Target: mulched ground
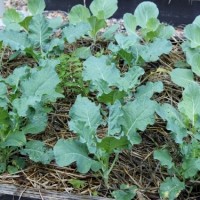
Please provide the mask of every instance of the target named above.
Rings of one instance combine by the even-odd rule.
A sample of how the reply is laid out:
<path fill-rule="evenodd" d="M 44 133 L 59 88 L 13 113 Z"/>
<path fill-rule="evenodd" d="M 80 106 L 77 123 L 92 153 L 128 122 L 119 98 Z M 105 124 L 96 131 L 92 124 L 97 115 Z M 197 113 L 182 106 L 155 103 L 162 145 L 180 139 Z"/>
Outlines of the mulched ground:
<path fill-rule="evenodd" d="M 85 175 L 77 173 L 75 166 L 61 168 L 53 163 L 46 166 L 27 161 L 29 164 L 27 168 L 14 175 L 4 174 L 0 176 L 0 183 L 5 183 L 14 184 L 20 186 L 39 188 L 51 190 L 64 191 L 77 194 L 88 195 L 98 194 L 99 196 L 110 197 L 110 194 L 113 190 L 118 189 L 120 184 L 126 184 L 137 185 L 139 189 L 137 193 L 137 199 L 159 199 L 158 190 L 160 184 L 168 175 L 164 168 L 162 168 L 158 162 L 153 159 L 153 152 L 156 148 L 160 148 L 164 145 L 170 146 L 171 151 L 175 158 L 177 153 L 177 146 L 171 139 L 169 133 L 166 131 L 164 122 L 158 118 L 153 126 L 151 126 L 143 133 L 141 133 L 143 140 L 140 145 L 135 145 L 131 151 L 124 151 L 121 155 L 109 178 L 110 188 L 106 188 L 99 174 L 89 173 Z M 169 102 L 175 105 L 180 101 L 182 90 L 171 82 L 168 72 L 172 70 L 175 63 L 180 60 L 185 60 L 184 56 L 179 45 L 182 43 L 182 33 L 181 28 L 177 29 L 177 34 L 172 40 L 174 44 L 173 51 L 168 55 L 162 57 L 158 62 L 149 64 L 145 66 L 145 76 L 143 76 L 142 81 L 144 83 L 148 81 L 157 81 L 162 80 L 166 89 L 160 94 L 153 96 L 159 102 Z M 30 139 L 41 139 L 50 146 L 54 145 L 58 138 L 66 138 L 74 136 L 68 129 L 67 125 L 69 109 L 76 98 L 72 94 L 72 96 L 58 102 L 53 105 L 53 111 L 49 115 L 49 123 L 45 133 L 33 137 Z M 179 199 L 197 199 L 200 195 L 198 191 L 200 191 L 200 182 L 191 182 L 187 182 L 188 188 L 180 195 Z M 18 60 L 7 64 L 4 73 L 5 76 L 11 72 L 16 66 L 25 63 L 30 63 L 34 61 L 21 58 Z M 26 11 L 26 1 L 22 0 L 20 1 L 9 0 L 5 2 L 7 7 L 14 7 L 21 10 Z M 69 179 L 76 179 L 85 181 L 85 186 L 80 189 L 76 189 L 69 183 Z M 66 19 L 67 15 L 63 12 L 55 12 L 49 12 L 48 14 L 54 17 L 59 15 Z M 116 20 L 111 20 L 109 24 L 116 23 Z M 99 130 L 103 132 L 105 130 Z"/>

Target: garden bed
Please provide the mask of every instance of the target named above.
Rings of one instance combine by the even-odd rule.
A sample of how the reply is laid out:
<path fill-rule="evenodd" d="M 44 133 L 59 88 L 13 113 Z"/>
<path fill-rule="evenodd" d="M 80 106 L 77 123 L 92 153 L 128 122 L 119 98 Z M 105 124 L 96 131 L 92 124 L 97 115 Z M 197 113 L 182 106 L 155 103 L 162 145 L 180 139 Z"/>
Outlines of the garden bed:
<path fill-rule="evenodd" d="M 6 133 L 7 121 L 12 124 L 15 120 L 11 117 L 18 116 L 19 120 L 12 135 L 16 135 L 20 137 L 6 137 L 0 140 L 1 147 L 0 151 L 6 156 L 1 158 L 0 193 L 42 199 L 101 199 L 112 198 L 121 195 L 121 199 L 127 196 L 127 200 L 132 199 L 134 195 L 138 199 L 160 199 L 159 194 L 163 197 L 169 196 L 169 191 L 173 191 L 171 199 L 180 193 L 178 199 L 191 199 L 199 197 L 199 182 L 198 175 L 187 172 L 187 164 L 181 169 L 185 154 L 179 152 L 180 142 L 184 141 L 185 149 L 193 136 L 189 135 L 181 137 L 177 136 L 174 121 L 178 123 L 176 118 L 168 122 L 158 109 L 154 113 L 152 107 L 168 103 L 176 108 L 185 97 L 183 93 L 187 89 L 186 82 L 193 82 L 193 75 L 198 84 L 198 69 L 192 68 L 194 75 L 190 71 L 191 60 L 186 59 L 181 46 L 186 39 L 180 31 L 172 32 L 173 27 L 160 25 L 154 15 L 153 21 L 160 29 L 168 27 L 166 33 L 173 33 L 169 37 L 163 33 L 159 35 L 154 26 L 150 26 L 148 32 L 144 27 L 138 32 L 133 25 L 125 20 L 125 26 L 118 27 L 108 33 L 104 20 L 100 16 L 101 12 L 91 17 L 91 26 L 97 22 L 93 31 L 87 30 L 88 25 L 77 28 L 80 24 L 76 24 L 77 16 L 69 18 L 70 24 L 62 23 L 57 18 L 58 28 L 55 22 L 50 24 L 39 14 L 44 12 L 41 7 L 35 10 L 30 6 L 33 16 L 32 26 L 18 21 L 10 21 L 9 16 L 5 24 L 13 31 L 11 36 L 9 30 L 0 34 L 0 38 L 3 42 L 1 66 L 1 88 L 5 88 L 4 84 L 8 84 L 8 92 L 1 93 L 0 103 L 1 111 L 9 109 L 9 117 L 4 122 L 6 126 L 1 129 Z M 132 126 L 127 125 L 133 114 L 146 107 L 147 113 L 140 121 L 145 123 L 137 126 L 132 138 L 129 134 Z M 117 108 L 112 110 L 112 105 L 119 105 L 124 111 L 114 115 L 114 125 L 109 120 Z M 18 35 L 22 37 L 27 34 L 31 42 L 31 47 L 24 41 L 20 42 L 13 37 Z M 79 159 L 69 162 L 74 155 L 75 152 L 86 157 L 87 161 Z M 158 41 L 163 40 L 167 50 L 160 48 L 161 43 L 150 50 L 151 45 Z M 43 29 L 33 21 L 37 18 L 45 21 Z M 138 58 L 133 47 L 137 45 L 142 49 Z M 96 69 L 101 70 L 107 69 L 106 73 L 100 74 L 103 82 L 99 81 L 99 75 Z M 161 187 L 170 176 L 171 185 L 165 186 L 163 191 Z M 96 166 L 87 166 L 88 162 L 95 164 L 101 163 L 101 167 L 95 171 Z M 198 161 L 198 147 L 193 153 L 194 161 Z M 174 77 L 171 72 L 178 68 L 180 73 Z M 151 88 L 146 91 L 147 96 L 141 98 L 146 86 Z M 86 28 L 84 35 L 73 36 Z M 89 139 L 85 136 L 88 132 L 94 136 Z M 44 33 L 44 38 L 38 35 L 38 30 Z M 132 34 L 133 33 L 141 39 L 139 43 Z M 138 77 L 129 82 L 129 78 L 134 77 L 138 72 Z M 93 148 L 97 148 L 99 155 L 95 155 Z M 190 118 L 181 123 L 190 124 Z M 120 115 L 127 116 L 125 121 L 123 117 L 117 120 Z M 36 115 L 37 108 L 43 115 Z M 119 21 L 114 21 L 110 26 L 116 25 Z M 136 105 L 133 113 L 128 111 Z M 26 137 L 23 137 L 22 130 L 26 131 Z M 65 154 L 70 149 L 72 156 Z M 156 10 L 155 5 L 150 4 L 154 11 Z M 110 73 L 110 79 L 103 77 Z M 113 81 L 115 73 L 117 78 L 117 82 Z M 22 32 L 19 23 L 26 31 Z M 178 189 L 174 191 L 173 182 Z M 87 22 L 87 17 L 83 17 L 83 21 Z M 184 77 L 184 81 L 180 82 L 180 77 Z M 79 153 L 75 151 L 83 146 Z M 134 16 L 131 14 L 130 18 L 134 21 Z M 133 69 L 137 71 L 129 75 Z M 103 152 L 107 152 L 106 156 L 102 156 Z M 41 44 L 39 37 L 44 39 Z M 30 102 L 25 101 L 31 96 Z M 53 46 L 50 51 L 49 43 Z M 149 48 L 144 55 L 145 48 Z M 54 59 L 58 59 L 60 63 L 57 63 Z M 157 54 L 158 50 L 164 53 Z M 55 44 L 50 43 L 55 39 Z M 148 56 L 148 52 L 154 52 Z M 17 68 L 23 70 L 17 72 Z M 92 125 L 97 128 L 91 129 Z M 60 147 L 65 149 L 61 152 Z M 188 73 L 186 77 L 183 72 Z M 140 102 L 144 102 L 144 107 Z M 84 116 L 88 116 L 87 121 Z M 112 170 L 108 170 L 108 165 Z M 142 141 L 138 135 L 141 135 Z M 119 122 L 120 126 L 116 126 Z"/>

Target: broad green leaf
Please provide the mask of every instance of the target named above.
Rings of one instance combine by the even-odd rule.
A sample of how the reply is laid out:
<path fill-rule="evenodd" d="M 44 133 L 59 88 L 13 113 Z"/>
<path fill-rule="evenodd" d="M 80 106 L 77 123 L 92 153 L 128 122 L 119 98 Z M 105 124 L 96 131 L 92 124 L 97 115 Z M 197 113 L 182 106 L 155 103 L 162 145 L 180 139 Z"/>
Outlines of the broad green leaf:
<path fill-rule="evenodd" d="M 123 49 L 128 49 L 128 48 L 133 46 L 138 40 L 138 37 L 137 36 L 132 34 L 127 36 L 126 36 L 121 33 L 117 33 L 115 36 L 115 38 L 119 46 Z"/>
<path fill-rule="evenodd" d="M 109 115 L 107 120 L 108 126 L 108 133 L 106 134 L 111 135 L 118 135 L 121 131 L 121 125 L 120 123 L 123 116 L 122 107 L 121 103 L 117 99 L 113 105 L 109 106 Z"/>
<path fill-rule="evenodd" d="M 163 83 L 159 81 L 157 82 L 147 82 L 147 84 L 145 85 L 139 86 L 137 89 L 137 91 L 135 95 L 136 98 L 141 98 L 146 97 L 150 98 L 152 97 L 154 93 L 161 93 L 163 90 Z"/>
<path fill-rule="evenodd" d="M 179 110 L 188 117 L 191 121 L 192 126 L 195 126 L 197 114 L 199 117 L 200 113 L 200 87 L 198 83 L 195 82 L 187 86 L 183 93 L 183 99 L 178 105 Z"/>
<path fill-rule="evenodd" d="M 138 188 L 136 188 L 138 187 L 134 185 L 132 186 L 123 184 L 121 185 L 120 186 L 120 190 L 115 190 L 117 191 L 112 192 L 112 196 L 116 199 L 114 200 L 130 200 L 134 199 L 135 195 L 136 196 Z"/>
<path fill-rule="evenodd" d="M 133 15 L 129 13 L 125 13 L 123 17 L 124 23 L 125 28 L 129 35 L 130 34 L 135 34 L 137 24 L 136 19 L 137 18 Z"/>
<path fill-rule="evenodd" d="M 88 18 L 91 16 L 90 13 L 89 9 L 82 5 L 79 4 L 73 7 L 72 8 L 70 11 L 68 16 L 69 18 L 70 23 L 75 25 L 76 24 L 80 23 L 81 22 L 87 22 Z"/>
<path fill-rule="evenodd" d="M 182 166 L 183 174 L 186 179 L 189 178 L 196 176 L 198 171 L 200 171 L 200 159 L 198 158 L 199 159 L 195 158 L 191 158 L 184 160 L 184 163 L 183 161 L 181 168 Z"/>
<path fill-rule="evenodd" d="M 13 72 L 13 73 L 9 75 L 6 79 L 6 83 L 10 85 L 10 86 L 14 86 L 16 89 L 17 91 L 20 81 L 24 80 L 26 77 L 27 79 L 27 77 L 30 72 L 30 68 L 28 66 L 24 66 L 22 67 L 16 68 Z"/>
<path fill-rule="evenodd" d="M 3 109 L 7 109 L 7 104 L 9 101 L 7 97 L 8 92 L 6 84 L 5 84 L 2 82 L 0 82 L 0 109 L 5 108 Z"/>
<path fill-rule="evenodd" d="M 120 151 L 125 149 L 128 148 L 129 140 L 128 142 L 127 137 L 123 136 L 125 137 L 122 137 L 118 139 L 114 137 L 106 137 L 101 140 L 102 141 L 97 144 L 98 148 L 102 149 L 103 150 L 107 152 L 105 153 L 111 154 L 115 152 L 115 150 L 116 150 Z"/>
<path fill-rule="evenodd" d="M 24 133 L 22 132 L 15 132 L 11 134 L 10 134 L 2 144 L 0 142 L 0 148 L 1 146 L 6 147 L 20 147 L 26 144 L 26 138 Z"/>
<path fill-rule="evenodd" d="M 48 53 L 54 51 L 55 55 L 56 53 L 55 54 L 56 50 L 55 52 L 56 49 L 62 51 L 64 50 L 64 39 L 54 38 L 49 42 L 49 43 L 45 45 L 44 50 L 44 51 Z"/>
<path fill-rule="evenodd" d="M 129 68 L 128 72 L 125 73 L 124 76 L 120 77 L 120 80 L 119 78 L 117 82 L 116 80 L 116 86 L 120 89 L 118 90 L 123 91 L 127 92 L 131 89 L 137 86 L 139 83 L 140 82 L 139 79 L 144 73 L 144 71 L 141 67 L 135 66 L 130 68 Z"/>
<path fill-rule="evenodd" d="M 4 46 L 9 46 L 13 49 L 11 50 L 24 50 L 26 48 L 30 47 L 30 45 L 31 45 L 29 40 L 27 34 L 23 32 L 19 32 L 11 30 L 7 30 L 3 31 L 0 31 L 0 41 L 3 41 Z"/>
<path fill-rule="evenodd" d="M 32 19 L 32 16 L 27 16 L 27 17 L 23 19 L 24 20 L 19 23 L 26 31 L 29 31 L 29 26 Z"/>
<path fill-rule="evenodd" d="M 3 15 L 3 22 L 6 26 L 7 31 L 8 29 L 15 30 L 20 30 L 20 25 L 18 23 L 22 21 L 23 19 L 19 12 L 18 12 L 14 9 L 12 8 L 10 8 L 6 10 Z"/>
<path fill-rule="evenodd" d="M 33 47 L 38 48 L 38 47 L 42 49 L 43 49 L 44 45 L 49 42 L 50 38 L 51 35 L 53 34 L 52 29 L 51 27 L 50 29 L 47 19 L 42 15 L 36 15 L 35 17 L 34 15 L 30 23 L 29 30 L 29 38 L 35 46 Z M 34 1 L 36 0 L 32 0 Z"/>
<path fill-rule="evenodd" d="M 183 143 L 183 138 L 187 136 L 188 135 L 187 130 L 185 126 L 183 117 L 182 116 L 172 105 L 166 103 L 162 105 L 157 107 L 156 110 L 157 114 L 164 120 L 167 121 L 167 130 L 172 131 L 172 134 L 175 139 L 176 142 L 179 143 Z"/>
<path fill-rule="evenodd" d="M 42 14 L 45 8 L 45 1 L 43 0 L 28 0 L 28 8 L 32 15 L 35 15 Z"/>
<path fill-rule="evenodd" d="M 95 146 L 96 131 L 99 125 L 102 124 L 102 118 L 100 112 L 100 106 L 101 105 L 97 106 L 87 98 L 86 97 L 82 97 L 79 95 L 76 100 L 74 105 L 72 106 L 70 110 L 69 115 L 71 119 L 69 122 L 69 126 L 70 130 L 77 134 L 80 138 L 81 143 L 86 143 L 88 146 L 90 151 L 92 151 Z"/>
<path fill-rule="evenodd" d="M 190 65 L 191 63 L 192 71 L 198 76 L 200 76 L 200 54 L 196 53 L 192 55 Z"/>
<path fill-rule="evenodd" d="M 131 66 L 134 56 L 132 53 L 130 53 L 123 49 L 121 49 L 118 51 L 118 55 L 130 66 Z"/>
<path fill-rule="evenodd" d="M 106 94 L 105 93 L 98 97 L 98 101 L 102 103 L 108 104 L 112 104 L 111 105 L 115 103 L 117 101 L 115 100 L 120 100 L 124 98 L 126 96 L 127 96 L 126 92 L 124 91 L 120 91 L 116 89 L 117 90 L 112 90 L 110 93 Z"/>
<path fill-rule="evenodd" d="M 61 16 L 59 16 L 54 18 L 48 19 L 48 21 L 49 27 L 55 30 L 61 27 L 63 22 L 63 20 Z"/>
<path fill-rule="evenodd" d="M 28 121 L 26 126 L 22 128 L 23 132 L 27 134 L 27 133 L 32 134 L 36 134 L 40 133 L 45 130 L 45 129 L 47 125 L 48 119 L 47 114 L 42 112 L 38 112 L 37 114 L 37 112 L 33 114 L 29 114 L 28 117 Z"/>
<path fill-rule="evenodd" d="M 23 97 L 14 99 L 14 101 L 12 103 L 14 109 L 16 109 L 17 113 L 20 117 L 26 117 L 28 113 L 27 113 L 29 109 L 29 108 L 33 108 L 37 107 L 37 104 L 41 101 L 41 97 L 39 96 L 25 96 Z"/>
<path fill-rule="evenodd" d="M 184 35 L 190 42 L 190 44 L 191 48 L 195 48 L 200 46 L 200 27 L 194 24 L 189 24 L 191 25 L 187 25 L 184 29 Z"/>
<path fill-rule="evenodd" d="M 71 108 L 69 114 L 71 120 L 69 123 L 71 129 L 76 132 L 76 129 L 73 128 L 76 128 L 72 126 L 73 121 L 76 122 L 84 122 L 86 126 L 87 126 L 92 129 L 96 130 L 98 126 L 102 123 L 102 118 L 100 114 L 100 106 L 101 105 L 97 106 L 87 98 L 86 97 L 82 97 L 79 95 L 76 100 L 74 105 Z"/>
<path fill-rule="evenodd" d="M 62 97 L 62 95 L 56 92 L 56 88 L 60 81 L 58 75 L 55 70 L 55 65 L 54 67 L 50 66 L 46 67 L 45 67 L 40 70 L 35 71 L 31 73 L 30 78 L 22 81 L 20 86 L 21 92 L 22 90 L 23 97 L 34 97 L 34 98 L 38 97 L 43 98 L 43 101 L 46 102 L 50 101 L 54 102 L 58 97 Z"/>
<path fill-rule="evenodd" d="M 172 70 L 171 74 L 170 72 L 171 79 L 173 82 L 179 86 L 184 87 L 184 88 L 188 86 L 190 84 L 194 82 L 194 76 L 191 70 L 189 69 L 185 69 L 177 68 L 173 70 Z"/>
<path fill-rule="evenodd" d="M 97 17 L 93 16 L 89 18 L 88 21 L 91 27 L 90 36 L 94 38 L 95 38 L 99 30 L 101 30 L 101 29 L 106 27 L 106 23 L 104 19 L 98 19 Z"/>
<path fill-rule="evenodd" d="M 174 27 L 169 25 L 166 26 L 165 24 L 160 24 L 157 30 L 156 31 L 156 37 L 164 39 L 169 39 L 174 35 L 175 31 Z"/>
<path fill-rule="evenodd" d="M 193 24 L 194 24 L 200 27 L 200 15 L 198 16 L 197 16 L 193 22 Z"/>
<path fill-rule="evenodd" d="M 92 57 L 92 53 L 90 47 L 79 47 L 81 48 L 77 48 L 73 53 L 73 55 L 77 57 L 82 59 L 86 59 L 90 57 L 91 55 Z"/>
<path fill-rule="evenodd" d="M 56 161 L 57 164 L 62 167 L 71 165 L 72 163 L 76 162 L 77 168 L 77 170 L 81 173 L 86 173 L 91 169 L 94 171 L 98 171 L 100 167 L 100 164 L 96 161 L 92 160 L 88 155 L 89 153 L 86 146 L 83 144 L 77 141 L 73 140 L 64 140 L 62 139 L 58 141 L 54 147 L 54 154 Z"/>
<path fill-rule="evenodd" d="M 129 102 L 124 106 L 122 107 L 123 113 L 124 111 L 123 117 L 121 121 L 122 129 L 123 130 L 125 135 L 127 136 L 130 141 L 131 144 L 139 144 L 141 141 L 141 137 L 138 135 L 137 130 L 144 131 L 148 125 L 153 125 L 155 121 L 154 113 L 157 106 L 156 102 L 152 101 L 151 100 L 147 98 L 142 98 L 144 99 L 135 100 L 131 102 Z"/>
<path fill-rule="evenodd" d="M 156 18 L 151 18 L 147 21 L 146 28 L 148 31 L 156 31 L 158 28 L 160 24 L 160 21 Z"/>
<path fill-rule="evenodd" d="M 119 24 L 115 24 L 111 26 L 106 29 L 105 30 L 103 34 L 102 33 L 102 37 L 106 39 L 107 40 L 113 40 L 114 38 L 115 33 L 116 33 L 120 26 Z"/>
<path fill-rule="evenodd" d="M 137 21 L 137 25 L 142 26 L 140 27 L 145 28 L 147 23 L 149 19 L 153 18 L 157 18 L 159 13 L 159 11 L 156 5 L 157 4 L 151 3 L 153 2 L 145 1 L 147 2 L 140 3 L 135 10 L 134 15 L 135 16 Z"/>
<path fill-rule="evenodd" d="M 40 162 L 44 164 L 49 164 L 54 158 L 53 150 L 46 147 L 44 143 L 40 141 L 36 140 L 31 141 L 27 142 L 25 148 L 20 151 L 21 154 L 24 155 L 28 155 L 31 160 L 35 162 Z"/>
<path fill-rule="evenodd" d="M 142 58 L 147 62 L 153 62 L 157 61 L 162 54 L 167 54 L 172 50 L 172 46 L 171 42 L 167 40 L 157 38 L 153 43 L 150 43 L 146 45 L 140 45 L 139 51 Z"/>
<path fill-rule="evenodd" d="M 168 169 L 172 168 L 174 164 L 172 161 L 172 158 L 167 149 L 161 149 L 159 150 L 155 150 L 154 153 L 154 159 L 159 160 L 162 166 L 167 166 Z"/>
<path fill-rule="evenodd" d="M 108 87 L 113 85 L 118 81 L 120 77 L 120 73 L 119 71 L 113 63 L 111 64 L 108 63 L 109 61 L 107 56 L 102 56 L 98 58 L 91 56 L 93 57 L 88 58 L 83 64 L 84 64 L 83 75 L 83 80 L 87 81 L 91 81 L 92 85 L 93 85 L 95 90 L 99 91 L 99 95 L 101 95 L 104 93 L 108 94 L 109 93 L 111 92 L 111 89 Z"/>
<path fill-rule="evenodd" d="M 10 117 L 8 111 L 1 108 L 0 109 L 0 130 L 1 134 L 7 133 L 5 134 L 7 134 L 9 130 L 10 126 Z"/>
<path fill-rule="evenodd" d="M 85 35 L 89 34 L 88 33 L 91 29 L 89 24 L 87 23 L 80 23 L 76 25 L 69 25 L 69 26 L 64 28 L 63 30 L 63 34 L 64 38 L 66 38 L 69 43 L 72 43 L 79 39 Z"/>
<path fill-rule="evenodd" d="M 161 183 L 159 191 L 159 193 L 161 197 L 161 198 L 166 199 L 172 200 L 176 199 L 179 195 L 181 191 L 185 189 L 185 184 L 179 180 L 179 179 L 175 177 L 171 178 L 168 177 L 163 183 Z"/>
<path fill-rule="evenodd" d="M 110 18 L 116 11 L 118 8 L 117 4 L 117 0 L 93 0 L 91 4 L 90 5 L 90 9 L 93 15 L 96 16 L 101 19 L 103 18 L 104 19 Z"/>

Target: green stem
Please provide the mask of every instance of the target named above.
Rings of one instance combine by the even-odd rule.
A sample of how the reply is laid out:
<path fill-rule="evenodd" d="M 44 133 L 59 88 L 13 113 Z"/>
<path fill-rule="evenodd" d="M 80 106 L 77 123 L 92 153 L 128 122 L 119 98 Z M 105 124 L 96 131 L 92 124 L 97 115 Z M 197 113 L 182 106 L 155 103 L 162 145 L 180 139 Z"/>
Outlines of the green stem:
<path fill-rule="evenodd" d="M 116 161 L 118 160 L 119 154 L 120 153 L 116 153 L 115 156 L 115 157 L 110 167 L 107 171 L 105 171 L 103 176 L 106 187 L 109 188 L 109 183 L 108 182 L 109 176 L 111 172 L 112 171 L 114 166 L 115 166 Z"/>

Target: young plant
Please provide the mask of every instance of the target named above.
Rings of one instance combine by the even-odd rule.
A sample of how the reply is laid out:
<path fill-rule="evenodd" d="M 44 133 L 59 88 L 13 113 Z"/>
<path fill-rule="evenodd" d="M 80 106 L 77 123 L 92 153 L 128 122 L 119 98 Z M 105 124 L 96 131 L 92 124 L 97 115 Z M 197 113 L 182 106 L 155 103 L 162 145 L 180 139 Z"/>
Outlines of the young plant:
<path fill-rule="evenodd" d="M 164 104 L 159 106 L 156 111 L 159 116 L 164 120 L 167 121 L 167 130 L 169 130 L 172 137 L 177 144 L 179 148 L 179 155 L 180 159 L 178 163 L 174 162 L 170 153 L 166 148 L 159 150 L 154 151 L 154 158 L 160 161 L 161 165 L 167 167 L 169 174 L 177 176 L 173 178 L 167 178 L 163 184 L 162 182 L 160 189 L 160 193 L 163 198 L 175 199 L 179 194 L 185 187 L 185 183 L 184 183 L 187 179 L 196 178 L 198 173 L 200 170 L 200 128 L 199 124 L 200 114 L 200 87 L 199 83 L 195 82 L 193 72 L 189 69 L 181 69 L 177 68 L 171 72 L 171 80 L 179 86 L 184 88 L 182 96 L 182 101 L 178 103 L 178 109 L 174 108 L 171 104 Z M 182 183 L 177 177 L 180 177 L 183 181 Z"/>
<path fill-rule="evenodd" d="M 172 49 L 172 43 L 167 39 L 170 39 L 174 33 L 174 28 L 171 26 L 163 24 L 157 19 L 159 12 L 157 7 L 154 3 L 146 1 L 138 5 L 138 6 L 135 10 L 134 14 L 126 13 L 123 18 L 124 20 L 124 25 L 128 35 L 120 33 L 119 34 L 115 34 L 115 38 L 117 45 L 112 42 L 109 46 L 109 49 L 116 55 L 125 60 L 125 62 L 129 65 L 147 62 L 153 62 L 157 61 L 162 54 L 168 54 Z M 139 31 L 137 30 L 139 27 Z"/>
<path fill-rule="evenodd" d="M 58 166 L 67 166 L 76 161 L 77 170 L 82 173 L 87 173 L 90 169 L 94 171 L 99 171 L 103 178 L 107 186 L 109 186 L 108 181 L 110 173 L 118 159 L 119 153 L 135 144 L 138 144 L 142 141 L 138 131 L 144 131 L 148 125 L 154 123 L 154 115 L 157 104 L 156 102 L 150 99 L 155 92 L 162 92 L 162 83 L 149 83 L 145 86 L 138 87 L 137 92 L 132 94 L 133 89 L 139 84 L 139 77 L 144 73 L 142 68 L 138 67 L 132 67 L 128 72 L 123 75 L 121 75 L 115 64 L 110 61 L 109 57 L 103 56 L 98 58 L 92 57 L 88 58 L 84 63 L 83 78 L 86 81 L 90 81 L 91 85 L 90 90 L 96 93 L 97 98 L 102 104 L 97 104 L 85 97 L 79 95 L 71 109 L 69 115 L 71 120 L 69 122 L 69 128 L 77 135 L 76 139 L 59 140 L 54 148 L 54 153 Z M 107 127 L 107 132 L 102 132 L 103 136 L 98 135 L 98 130 L 101 127 Z M 110 162 L 113 154 L 114 157 L 110 166 Z M 105 109 L 105 104 L 107 105 Z"/>
<path fill-rule="evenodd" d="M 40 133 L 45 130 L 47 123 L 47 113 L 51 110 L 47 105 L 52 102 L 55 102 L 57 98 L 64 97 L 59 93 L 58 93 L 56 88 L 60 81 L 57 74 L 55 70 L 55 65 L 42 66 L 44 67 L 31 68 L 27 66 L 20 67 L 15 69 L 13 73 L 6 78 L 0 78 L 0 154 L 3 155 L 0 160 L 1 169 L 1 173 L 5 171 L 8 163 L 9 163 L 12 156 L 19 152 L 22 147 L 26 145 L 26 149 L 22 150 L 22 154 L 29 154 L 31 159 L 46 163 L 47 156 L 44 152 L 48 151 L 47 150 L 42 142 L 40 143 L 36 141 L 28 142 L 27 144 L 26 137 L 27 134 L 36 134 Z M 32 151 L 28 151 L 27 149 L 32 147 Z M 49 162 L 52 160 L 52 153 Z M 41 147 L 41 152 L 37 149 Z M 34 144 L 37 148 L 33 147 Z M 38 159 L 34 159 L 35 156 Z M 39 154 L 41 154 L 39 158 Z"/>
<path fill-rule="evenodd" d="M 109 0 L 111 1 L 103 0 L 93 0 L 90 6 L 90 10 L 84 6 L 82 5 L 77 5 L 73 7 L 69 13 L 69 19 L 70 23 L 69 26 L 68 26 L 63 29 L 64 37 L 70 43 L 74 42 L 78 39 L 86 35 L 88 35 L 96 42 L 98 33 L 101 29 L 106 27 L 106 19 L 110 18 L 116 11 L 118 7 L 117 6 L 117 0 Z"/>

